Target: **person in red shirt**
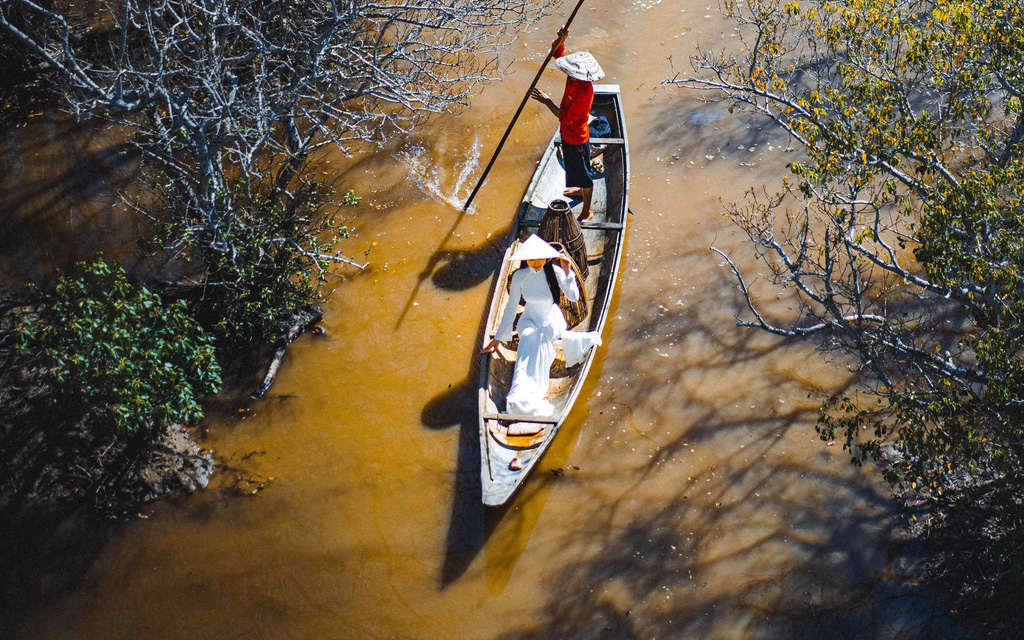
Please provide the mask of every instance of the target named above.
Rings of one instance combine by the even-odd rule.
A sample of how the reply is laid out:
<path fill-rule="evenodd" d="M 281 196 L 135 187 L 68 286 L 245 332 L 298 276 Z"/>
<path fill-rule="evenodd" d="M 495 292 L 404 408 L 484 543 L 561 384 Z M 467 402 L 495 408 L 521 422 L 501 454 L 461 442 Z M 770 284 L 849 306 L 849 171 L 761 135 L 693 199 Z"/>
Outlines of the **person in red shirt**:
<path fill-rule="evenodd" d="M 585 51 L 565 55 L 565 41 L 568 35 L 568 28 L 562 27 L 552 45 L 552 54 L 557 68 L 567 74 L 565 89 L 560 104 L 556 105 L 547 93 L 535 88 L 530 92 L 531 97 L 545 105 L 558 118 L 560 125 L 561 148 L 566 177 L 565 197 L 582 199 L 582 210 L 579 219 L 582 223 L 591 219 L 591 202 L 593 187 L 590 162 L 589 128 L 590 114 L 594 98 L 593 82 L 604 78 L 604 72 L 590 53 Z"/>

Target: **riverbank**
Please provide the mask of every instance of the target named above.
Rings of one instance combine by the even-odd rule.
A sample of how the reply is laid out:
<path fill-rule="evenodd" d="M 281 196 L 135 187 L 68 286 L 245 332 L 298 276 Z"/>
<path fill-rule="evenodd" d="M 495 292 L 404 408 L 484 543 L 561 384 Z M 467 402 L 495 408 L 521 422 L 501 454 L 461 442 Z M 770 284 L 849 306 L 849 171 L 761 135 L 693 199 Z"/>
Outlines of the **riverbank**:
<path fill-rule="evenodd" d="M 157 306 L 158 317 L 170 312 L 155 295 L 134 299 L 112 291 L 102 291 L 110 300 L 98 300 L 69 293 L 75 280 L 60 279 L 55 288 L 61 295 L 28 305 L 7 302 L 0 309 L 0 513 L 6 510 L 40 508 L 86 508 L 103 517 L 131 517 L 148 503 L 170 494 L 194 492 L 207 486 L 215 465 L 212 452 L 200 448 L 193 436 L 196 430 L 177 423 L 163 424 L 170 411 L 144 414 L 128 427 L 95 420 L 96 412 L 109 410 L 119 417 L 127 413 L 123 406 L 177 401 L 159 387 L 164 383 L 138 362 L 140 346 L 115 342 L 98 344 L 91 351 L 75 347 L 77 342 L 101 340 L 100 335 L 126 335 L 128 340 L 140 340 L 147 354 L 155 354 L 158 373 L 171 368 L 172 359 L 182 370 L 196 365 L 186 358 L 213 361 L 214 351 L 208 346 L 196 353 L 169 351 L 144 334 L 151 329 L 174 334 L 170 327 L 138 327 L 140 318 L 131 314 L 132 306 Z M 323 317 L 320 308 L 309 304 L 291 320 L 287 331 L 263 348 L 230 361 L 230 390 L 221 391 L 221 369 L 215 362 L 202 371 L 211 386 L 199 387 L 189 371 L 174 375 L 175 392 L 185 395 L 194 404 L 177 412 L 184 417 L 204 410 L 192 395 L 205 394 L 198 402 L 222 408 L 229 403 L 239 413 L 271 388 L 290 344 Z M 85 396 L 86 412 L 76 407 L 84 402 L 75 389 L 65 388 L 62 378 L 76 373 L 53 373 L 66 361 L 88 361 L 92 375 L 77 374 L 75 381 L 93 392 Z M 103 315 L 106 308 L 126 311 L 111 330 L 78 311 L 90 307 L 92 315 Z M 138 376 L 113 377 L 130 365 Z M 54 313 L 58 324 L 66 324 L 78 332 L 65 335 L 67 328 L 54 325 Z M 176 340 L 203 340 L 189 335 L 173 335 Z M 133 399 L 126 394 L 138 387 L 145 391 Z M 107 360 L 106 351 L 117 353 L 120 360 Z M 59 305 L 61 310 L 47 309 L 48 305 Z M 173 308 L 180 315 L 182 305 Z"/>
<path fill-rule="evenodd" d="M 15 330 L 26 316 L 38 315 L 31 308 L 20 306 L 0 309 L 0 511 L 40 508 L 86 508 L 106 517 L 132 516 L 145 504 L 171 493 L 190 493 L 206 486 L 213 471 L 213 456 L 194 441 L 191 430 L 179 424 L 149 426 L 158 434 L 143 441 L 105 431 L 95 432 L 87 419 L 70 420 L 60 410 L 50 411 L 45 400 L 55 392 L 47 383 L 38 363 L 21 353 L 18 346 L 22 336 Z"/>

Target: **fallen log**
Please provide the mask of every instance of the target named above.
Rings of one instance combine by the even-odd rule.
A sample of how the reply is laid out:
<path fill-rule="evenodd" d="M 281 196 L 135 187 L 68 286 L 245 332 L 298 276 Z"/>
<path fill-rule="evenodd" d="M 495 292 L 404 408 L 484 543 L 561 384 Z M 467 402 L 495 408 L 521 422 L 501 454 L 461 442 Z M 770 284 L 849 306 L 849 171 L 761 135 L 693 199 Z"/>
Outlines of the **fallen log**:
<path fill-rule="evenodd" d="M 303 333 L 322 320 L 323 314 L 322 310 L 318 307 L 311 305 L 293 316 L 288 329 L 280 339 L 263 382 L 258 391 L 254 394 L 253 398 L 259 398 L 266 394 L 274 382 L 284 358 L 288 346 Z"/>

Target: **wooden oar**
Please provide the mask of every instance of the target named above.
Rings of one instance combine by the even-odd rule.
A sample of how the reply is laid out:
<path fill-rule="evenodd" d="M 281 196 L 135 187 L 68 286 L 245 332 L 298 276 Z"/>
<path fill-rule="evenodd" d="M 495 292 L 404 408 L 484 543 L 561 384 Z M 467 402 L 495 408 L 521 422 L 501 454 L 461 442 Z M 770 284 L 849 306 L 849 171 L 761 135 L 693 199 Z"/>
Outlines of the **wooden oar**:
<path fill-rule="evenodd" d="M 464 205 L 463 211 L 467 211 L 486 178 L 509 136 L 517 120 L 529 99 L 530 93 L 535 87 L 551 59 L 553 51 L 549 50 L 547 56 L 533 79 L 520 104 L 479 180 Z M 585 0 L 579 0 L 562 29 L 568 29 Z"/>

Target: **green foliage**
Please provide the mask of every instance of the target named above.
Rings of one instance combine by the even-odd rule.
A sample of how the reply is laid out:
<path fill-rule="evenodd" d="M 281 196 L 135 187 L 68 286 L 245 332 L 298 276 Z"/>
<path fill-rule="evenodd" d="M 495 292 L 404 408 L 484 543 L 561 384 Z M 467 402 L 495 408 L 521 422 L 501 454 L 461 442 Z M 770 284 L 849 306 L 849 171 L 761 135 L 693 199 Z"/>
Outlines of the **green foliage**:
<path fill-rule="evenodd" d="M 1024 478 L 1016 475 L 1024 466 L 1024 163 L 1021 146 L 1024 127 L 1020 93 L 1024 86 L 1024 12 L 1018 2 L 853 0 L 822 3 L 803 10 L 790 10 L 791 27 L 808 39 L 814 51 L 835 58 L 828 84 L 802 87 L 776 65 L 772 91 L 794 93 L 785 111 L 788 124 L 805 140 L 808 159 L 791 165 L 804 198 L 829 199 L 837 190 L 853 194 L 876 210 L 888 210 L 908 220 L 906 233 L 892 235 L 900 249 L 911 249 L 921 281 L 911 283 L 938 302 L 899 328 L 913 338 L 915 353 L 878 349 L 882 404 L 843 399 L 821 420 L 824 435 L 842 434 L 851 452 L 877 457 L 892 436 L 901 454 L 901 463 L 888 468 L 888 476 L 905 482 L 935 506 L 936 515 L 956 506 L 959 496 L 942 497 L 942 487 L 956 486 L 962 473 L 1004 478 L 1001 487 L 1019 494 Z"/>
<path fill-rule="evenodd" d="M 354 189 L 348 189 L 342 194 L 341 199 L 343 206 L 357 206 L 362 201 L 362 197 L 356 195 Z"/>
<path fill-rule="evenodd" d="M 88 427 L 126 437 L 146 438 L 159 433 L 169 423 L 195 424 L 203 415 L 197 396 L 219 390 L 221 379 L 211 340 L 190 316 L 184 302 L 167 303 L 147 288 L 129 283 L 123 268 L 109 266 L 101 257 L 77 265 L 71 272 L 61 277 L 51 293 L 34 288 L 29 292 L 36 311 L 25 316 L 16 330 L 20 348 L 32 366 L 39 367 L 48 390 L 45 397 L 47 411 L 72 423 L 84 419 Z"/>

